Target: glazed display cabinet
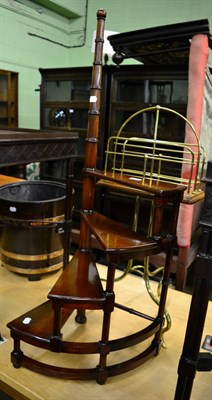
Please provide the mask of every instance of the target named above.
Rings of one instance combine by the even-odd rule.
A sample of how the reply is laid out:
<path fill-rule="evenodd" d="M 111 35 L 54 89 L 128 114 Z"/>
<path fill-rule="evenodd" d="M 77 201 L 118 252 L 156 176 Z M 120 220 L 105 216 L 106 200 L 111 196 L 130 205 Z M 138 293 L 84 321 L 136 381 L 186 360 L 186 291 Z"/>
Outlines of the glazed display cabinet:
<path fill-rule="evenodd" d="M 105 151 L 108 138 L 116 134 L 123 121 L 134 112 L 142 108 L 158 104 L 175 109 L 185 115 L 187 100 L 187 66 L 161 66 L 157 68 L 153 66 L 135 65 L 117 67 L 113 65 L 103 65 L 103 83 L 102 88 L 99 142 L 97 168 L 103 168 L 105 160 Z M 78 155 L 75 164 L 74 184 L 75 190 L 75 199 L 74 224 L 78 227 L 78 216 L 81 205 L 82 169 L 84 165 L 85 147 L 85 139 L 87 132 L 90 81 L 92 71 L 91 67 L 80 67 L 77 68 L 40 69 L 41 77 L 40 104 L 40 125 L 42 129 L 73 131 L 77 131 L 79 136 L 77 151 Z M 96 197 L 98 210 L 103 209 L 108 216 L 115 213 L 117 219 L 121 221 L 125 220 L 127 224 L 131 224 L 132 215 L 127 216 L 130 221 L 126 221 L 125 206 L 117 208 L 116 204 L 119 200 L 115 191 L 106 192 L 99 188 L 99 193 Z M 41 179 L 50 179 L 63 180 L 65 176 L 66 163 L 59 161 L 44 162 L 41 167 Z M 160 137 L 175 140 L 182 140 L 183 125 L 180 118 L 177 124 L 172 122 L 168 113 L 159 130 Z M 126 135 L 149 135 L 153 122 L 151 118 L 147 121 L 145 114 L 141 122 L 139 118 L 127 127 Z M 122 201 L 131 207 L 134 200 L 129 196 Z"/>
<path fill-rule="evenodd" d="M 81 207 L 82 174 L 81 172 L 84 165 L 85 145 L 85 139 L 87 134 L 88 114 L 90 95 L 90 87 L 92 67 L 82 67 L 80 68 L 39 69 L 41 76 L 40 103 L 40 113 L 41 117 L 40 124 L 42 129 L 59 130 L 73 132 L 77 132 L 79 136 L 77 147 L 77 157 L 74 170 L 74 188 L 75 192 L 74 201 L 74 225 L 78 228 L 79 216 L 79 211 Z M 98 167 L 101 168 L 104 156 L 103 156 L 105 144 L 105 129 L 106 123 L 105 119 L 106 111 L 106 94 L 108 86 L 107 80 L 108 78 L 107 67 L 103 74 L 100 127 L 100 137 L 98 153 Z M 65 179 L 66 167 L 66 161 L 52 161 L 41 164 L 41 178 L 46 179 L 63 181 Z M 97 202 L 100 207 L 101 201 L 101 195 L 97 196 Z"/>
<path fill-rule="evenodd" d="M 0 70 L 0 128 L 13 128 L 18 127 L 18 73 L 4 70 Z"/>

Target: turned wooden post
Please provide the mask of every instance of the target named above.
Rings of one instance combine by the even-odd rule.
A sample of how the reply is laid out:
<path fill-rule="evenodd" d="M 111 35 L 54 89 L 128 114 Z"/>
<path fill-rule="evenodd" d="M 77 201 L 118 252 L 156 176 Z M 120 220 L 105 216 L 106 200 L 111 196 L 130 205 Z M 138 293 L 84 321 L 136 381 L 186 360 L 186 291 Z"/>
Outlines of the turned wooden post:
<path fill-rule="evenodd" d="M 95 49 L 91 84 L 90 95 L 90 102 L 88 116 L 88 127 L 85 152 L 85 160 L 84 169 L 96 169 L 98 145 L 99 125 L 101 96 L 102 74 L 102 61 L 103 55 L 104 33 L 104 25 L 106 16 L 106 12 L 103 10 L 98 10 L 97 15 L 97 26 L 95 44 Z M 85 213 L 92 213 L 94 204 L 95 184 L 93 177 L 86 175 L 83 179 L 82 204 L 82 211 Z M 80 243 L 80 248 L 85 249 L 90 247 L 90 234 L 86 235 L 87 229 L 84 220 L 81 218 Z"/>

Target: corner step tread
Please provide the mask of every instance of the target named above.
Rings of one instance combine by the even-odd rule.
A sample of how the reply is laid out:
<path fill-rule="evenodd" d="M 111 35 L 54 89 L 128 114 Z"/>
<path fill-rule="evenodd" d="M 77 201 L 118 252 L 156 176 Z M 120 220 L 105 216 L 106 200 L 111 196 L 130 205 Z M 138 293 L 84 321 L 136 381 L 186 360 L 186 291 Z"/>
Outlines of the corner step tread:
<path fill-rule="evenodd" d="M 53 334 L 53 323 L 54 315 L 50 299 L 31 310 L 25 313 L 7 324 L 7 327 L 16 333 L 20 336 L 24 336 L 30 338 L 36 337 L 36 339 L 42 341 L 50 343 L 50 339 Z M 62 324 L 61 326 L 63 326 L 74 310 L 72 309 L 62 309 L 62 314 L 61 318 Z"/>
<path fill-rule="evenodd" d="M 104 293 L 101 281 L 91 252 L 81 252 L 78 250 L 73 256 L 71 260 L 64 270 L 55 284 L 48 294 L 48 298 L 55 302 L 58 301 L 62 302 L 65 308 L 65 304 L 78 305 L 83 306 L 85 303 L 87 309 L 92 308 L 101 308 L 105 301 Z"/>
<path fill-rule="evenodd" d="M 103 250 L 109 254 L 120 254 L 134 252 L 144 252 L 146 256 L 148 251 L 153 252 L 157 251 L 159 247 L 156 241 L 148 238 L 144 236 L 133 231 L 122 224 L 115 221 L 95 211 L 90 214 L 81 212 L 82 217 L 84 218 L 89 227 L 91 231 L 97 239 L 101 246 Z"/>

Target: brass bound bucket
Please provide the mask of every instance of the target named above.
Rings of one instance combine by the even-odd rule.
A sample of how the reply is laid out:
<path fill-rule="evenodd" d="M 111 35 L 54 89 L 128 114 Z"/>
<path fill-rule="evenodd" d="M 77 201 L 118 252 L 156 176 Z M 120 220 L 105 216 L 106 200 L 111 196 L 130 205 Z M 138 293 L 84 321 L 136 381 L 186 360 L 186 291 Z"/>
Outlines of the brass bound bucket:
<path fill-rule="evenodd" d="M 40 275 L 48 272 L 55 271 L 63 266 L 63 243 L 64 237 L 63 230 L 58 229 L 57 222 L 64 220 L 65 208 L 65 198 L 66 190 L 65 185 L 47 181 L 23 181 L 2 186 L 0 189 L 0 209 L 1 231 L 0 237 L 1 253 L 1 265 L 14 272 L 28 275 L 29 280 L 34 280 L 39 279 Z"/>

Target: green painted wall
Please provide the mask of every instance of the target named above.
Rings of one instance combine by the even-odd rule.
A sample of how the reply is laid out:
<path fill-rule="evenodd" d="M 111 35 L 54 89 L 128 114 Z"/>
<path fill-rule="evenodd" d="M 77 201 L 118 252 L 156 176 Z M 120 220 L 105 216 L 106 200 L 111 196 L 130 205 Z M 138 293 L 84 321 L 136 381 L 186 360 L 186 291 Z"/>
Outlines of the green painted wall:
<path fill-rule="evenodd" d="M 55 17 L 51 11 L 39 13 L 36 7 L 32 10 L 20 1 L 0 0 L 0 68 L 19 72 L 19 126 L 25 128 L 39 128 L 39 92 L 34 90 L 39 88 L 41 79 L 38 68 L 68 67 L 92 65 L 93 60 L 92 47 L 93 32 L 96 27 L 96 11 L 100 8 L 104 8 L 107 12 L 107 17 L 105 29 L 111 31 L 122 32 L 162 25 L 208 18 L 212 32 L 212 0 L 206 0 L 88 0 L 88 13 L 86 34 L 84 36 L 86 0 L 57 0 L 57 3 L 81 15 L 79 19 L 69 20 L 59 15 Z M 212 63 L 211 51 L 209 62 Z"/>

